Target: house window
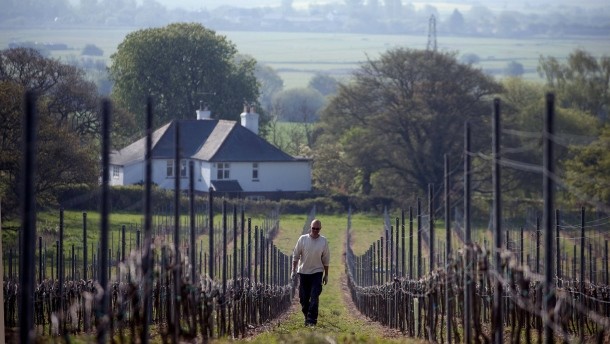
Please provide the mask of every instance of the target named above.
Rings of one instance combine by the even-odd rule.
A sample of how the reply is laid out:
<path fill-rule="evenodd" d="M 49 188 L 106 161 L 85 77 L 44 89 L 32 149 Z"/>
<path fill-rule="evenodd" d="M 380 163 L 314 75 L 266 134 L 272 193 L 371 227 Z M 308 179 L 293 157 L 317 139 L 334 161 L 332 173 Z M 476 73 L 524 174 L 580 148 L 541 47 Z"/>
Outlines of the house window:
<path fill-rule="evenodd" d="M 173 159 L 171 160 L 167 160 L 166 170 L 167 172 L 167 177 L 169 178 L 173 178 L 174 176 L 174 161 Z M 187 177 L 187 161 L 185 160 L 181 160 L 180 173 L 180 177 L 185 178 Z"/>
<path fill-rule="evenodd" d="M 258 163 L 253 163 L 252 166 L 252 180 L 254 181 L 258 181 L 259 179 L 259 174 Z"/>
<path fill-rule="evenodd" d="M 230 172 L 229 167 L 230 169 L 230 164 L 228 163 L 218 163 L 217 166 L 217 179 L 220 180 L 225 179 L 229 179 L 230 177 Z"/>
<path fill-rule="evenodd" d="M 187 164 L 186 160 L 181 160 L 181 162 L 180 173 L 181 177 L 186 178 L 187 176 Z"/>
<path fill-rule="evenodd" d="M 114 179 L 118 179 L 120 174 L 120 170 L 119 166 L 113 166 L 113 168 L 112 175 Z"/>
<path fill-rule="evenodd" d="M 168 178 L 170 178 L 174 177 L 174 160 L 167 160 L 166 169 L 166 174 Z"/>

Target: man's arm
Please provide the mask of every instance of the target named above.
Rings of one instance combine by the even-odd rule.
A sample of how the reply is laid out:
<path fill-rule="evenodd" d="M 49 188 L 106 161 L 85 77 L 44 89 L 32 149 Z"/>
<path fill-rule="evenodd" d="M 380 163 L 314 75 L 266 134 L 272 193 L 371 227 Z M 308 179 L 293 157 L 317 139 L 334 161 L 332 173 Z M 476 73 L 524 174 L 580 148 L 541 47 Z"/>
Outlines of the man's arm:
<path fill-rule="evenodd" d="M 323 284 L 326 285 L 328 281 L 329 266 L 328 265 L 324 265 L 324 271 Z"/>

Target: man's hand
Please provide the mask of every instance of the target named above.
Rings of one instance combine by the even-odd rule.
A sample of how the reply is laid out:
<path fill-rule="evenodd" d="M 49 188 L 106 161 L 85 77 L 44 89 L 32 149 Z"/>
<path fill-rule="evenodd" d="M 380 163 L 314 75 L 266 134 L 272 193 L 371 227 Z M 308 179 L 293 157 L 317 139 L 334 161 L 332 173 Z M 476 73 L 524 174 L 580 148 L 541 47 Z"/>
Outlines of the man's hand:
<path fill-rule="evenodd" d="M 293 281 L 296 277 L 296 272 L 297 271 L 293 270 L 291 272 L 291 278 Z"/>
<path fill-rule="evenodd" d="M 328 275 L 324 275 L 323 280 L 323 285 L 326 285 L 328 281 Z"/>

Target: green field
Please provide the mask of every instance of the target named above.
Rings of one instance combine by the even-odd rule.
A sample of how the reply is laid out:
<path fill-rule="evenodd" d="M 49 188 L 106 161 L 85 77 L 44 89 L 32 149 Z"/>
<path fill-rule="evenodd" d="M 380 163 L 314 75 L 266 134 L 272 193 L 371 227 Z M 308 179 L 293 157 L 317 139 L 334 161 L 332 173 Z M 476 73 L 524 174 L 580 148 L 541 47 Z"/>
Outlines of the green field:
<path fill-rule="evenodd" d="M 345 78 L 367 58 L 375 59 L 382 53 L 392 48 L 403 47 L 418 49 L 425 49 L 427 42 L 426 32 L 418 36 L 408 35 L 384 35 L 333 33 L 296 33 L 228 31 L 218 33 L 224 35 L 237 46 L 239 53 L 251 55 L 258 61 L 274 68 L 284 80 L 285 88 L 305 87 L 312 76 L 317 72 L 326 72 L 338 78 Z M 485 38 L 445 36 L 439 35 L 437 39 L 439 50 L 456 52 L 460 56 L 466 54 L 477 54 L 481 60 L 477 66 L 500 77 L 504 67 L 511 61 L 520 62 L 524 67 L 526 72 L 524 76 L 529 79 L 539 79 L 535 69 L 541 55 L 565 59 L 568 54 L 577 48 L 586 50 L 595 56 L 610 55 L 609 37 L 535 38 L 519 39 Z M 7 48 L 9 43 L 29 41 L 35 42 L 66 43 L 71 49 L 64 51 L 54 51 L 52 56 L 80 56 L 81 49 L 87 44 L 94 44 L 104 51 L 103 58 L 108 59 L 129 32 L 136 30 L 135 28 L 114 28 L 110 29 L 90 28 L 78 29 L 48 29 L 0 30 L 0 48 Z"/>

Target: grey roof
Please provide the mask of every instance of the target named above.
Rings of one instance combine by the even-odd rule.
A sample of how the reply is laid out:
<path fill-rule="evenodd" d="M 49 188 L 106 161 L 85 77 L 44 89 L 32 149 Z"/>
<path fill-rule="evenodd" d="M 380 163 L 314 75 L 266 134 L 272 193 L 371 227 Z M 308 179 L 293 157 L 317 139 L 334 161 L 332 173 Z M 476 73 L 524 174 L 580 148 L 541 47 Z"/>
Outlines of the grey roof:
<path fill-rule="evenodd" d="M 188 119 L 190 120 L 175 120 L 166 124 L 155 131 L 153 135 L 152 159 L 172 159 L 175 155 L 175 126 L 179 124 L 180 132 L 181 158 L 194 159 L 212 162 L 263 162 L 267 161 L 282 162 L 302 160 L 294 157 L 282 151 L 240 124 L 232 121 L 208 119 L 202 120 Z M 137 141 L 117 152 L 113 152 L 110 157 L 110 163 L 116 165 L 127 165 L 145 159 L 145 137 Z"/>
<path fill-rule="evenodd" d="M 243 190 L 241 186 L 237 180 L 212 180 L 211 183 L 212 188 L 217 192 L 230 192 L 228 193 L 237 192 L 242 192 Z"/>

